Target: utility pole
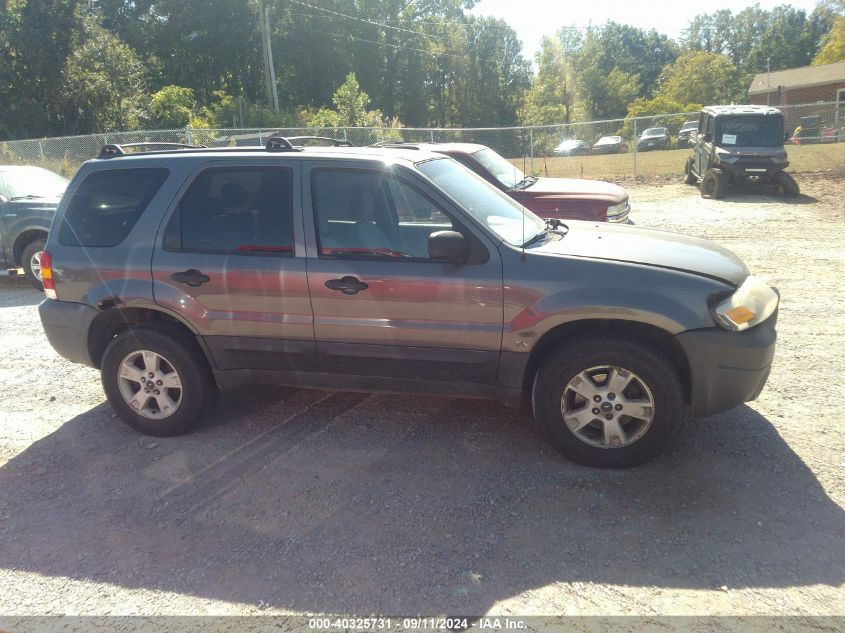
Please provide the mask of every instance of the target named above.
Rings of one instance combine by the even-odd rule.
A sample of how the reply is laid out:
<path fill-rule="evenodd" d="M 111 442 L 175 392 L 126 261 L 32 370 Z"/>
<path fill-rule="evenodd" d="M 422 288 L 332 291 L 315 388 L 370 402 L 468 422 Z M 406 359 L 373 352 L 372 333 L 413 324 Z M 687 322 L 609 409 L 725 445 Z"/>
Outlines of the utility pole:
<path fill-rule="evenodd" d="M 767 57 L 767 106 L 771 105 L 770 104 L 770 94 L 771 90 L 770 77 L 770 59 L 771 58 Z"/>
<path fill-rule="evenodd" d="M 272 103 L 274 112 L 278 114 L 279 112 L 279 106 L 276 82 L 270 32 L 269 8 L 268 6 L 265 10 L 264 20 L 268 61 L 269 61 L 269 72 L 271 81 L 272 95 Z"/>
<path fill-rule="evenodd" d="M 268 43 L 269 39 L 267 36 L 266 22 L 265 20 L 266 16 L 263 4 L 263 0 L 259 0 L 257 4 L 259 24 L 259 34 L 262 47 L 265 82 L 265 93 L 267 104 L 272 107 L 272 81 L 270 69 L 270 58 L 268 50 Z"/>

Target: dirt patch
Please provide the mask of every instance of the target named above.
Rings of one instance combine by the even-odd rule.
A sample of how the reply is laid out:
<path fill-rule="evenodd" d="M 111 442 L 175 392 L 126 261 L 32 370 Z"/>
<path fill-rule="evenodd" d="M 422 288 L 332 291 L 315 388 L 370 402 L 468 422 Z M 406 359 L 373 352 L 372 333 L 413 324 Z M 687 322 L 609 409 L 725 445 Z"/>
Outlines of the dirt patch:
<path fill-rule="evenodd" d="M 771 380 L 758 401 L 715 417 L 689 422 L 668 454 L 641 468 L 622 472 L 591 470 L 568 463 L 547 446 L 530 419 L 493 403 L 424 397 L 373 396 L 258 387 L 222 396 L 205 426 L 194 435 L 170 439 L 142 438 L 118 422 L 105 404 L 96 372 L 58 359 L 43 337 L 35 306 L 41 298 L 22 281 L 0 278 L 0 614 L 249 614 L 282 612 L 572 614 L 845 614 L 845 440 L 840 409 L 845 380 L 841 356 L 845 339 L 845 223 L 841 182 L 806 177 L 801 199 L 785 201 L 752 193 L 718 201 L 702 200 L 695 188 L 672 182 L 629 185 L 636 224 L 708 237 L 738 252 L 754 272 L 779 287 L 782 294 L 778 348 Z"/>

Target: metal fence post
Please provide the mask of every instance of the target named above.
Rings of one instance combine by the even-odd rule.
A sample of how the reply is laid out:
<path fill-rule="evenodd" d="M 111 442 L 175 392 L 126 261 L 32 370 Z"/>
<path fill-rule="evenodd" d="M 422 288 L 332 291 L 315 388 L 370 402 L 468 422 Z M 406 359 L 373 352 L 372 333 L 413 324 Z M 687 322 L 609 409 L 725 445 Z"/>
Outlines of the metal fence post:
<path fill-rule="evenodd" d="M 38 142 L 40 161 L 43 162 L 44 160 L 44 156 L 43 145 L 41 140 L 39 140 Z"/>
<path fill-rule="evenodd" d="M 433 143 L 435 142 L 434 137 L 434 129 L 430 130 L 431 142 Z"/>
<path fill-rule="evenodd" d="M 192 144 L 191 133 L 191 131 L 190 126 L 186 126 L 185 129 L 187 144 Z"/>
<path fill-rule="evenodd" d="M 530 157 L 531 175 L 534 175 L 535 172 L 534 167 L 534 159 L 533 136 L 533 128 L 529 128 L 529 145 Z"/>
<path fill-rule="evenodd" d="M 633 141 L 634 145 L 633 158 L 633 178 L 637 178 L 637 155 L 638 151 L 637 126 L 637 119 L 636 116 L 633 120 Z"/>

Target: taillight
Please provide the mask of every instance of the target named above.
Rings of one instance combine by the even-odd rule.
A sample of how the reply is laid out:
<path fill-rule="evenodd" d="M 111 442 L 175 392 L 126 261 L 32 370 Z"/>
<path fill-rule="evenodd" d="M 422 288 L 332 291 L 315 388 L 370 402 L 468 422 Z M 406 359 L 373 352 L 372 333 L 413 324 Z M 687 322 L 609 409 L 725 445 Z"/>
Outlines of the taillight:
<path fill-rule="evenodd" d="M 47 251 L 42 251 L 40 257 L 42 284 L 47 298 L 56 300 L 57 298 L 55 283 L 53 276 L 52 263 L 52 255 Z"/>

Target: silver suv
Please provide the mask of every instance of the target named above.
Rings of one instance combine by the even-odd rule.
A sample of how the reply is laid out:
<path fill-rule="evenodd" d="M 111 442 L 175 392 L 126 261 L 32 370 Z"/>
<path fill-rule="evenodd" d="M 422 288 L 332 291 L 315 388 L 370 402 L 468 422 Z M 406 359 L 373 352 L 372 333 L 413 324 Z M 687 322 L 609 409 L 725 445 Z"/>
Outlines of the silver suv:
<path fill-rule="evenodd" d="M 302 149 L 277 136 L 264 148 L 168 148 L 139 152 L 113 145 L 79 169 L 59 207 L 41 263 L 47 299 L 38 308 L 51 345 L 65 358 L 99 368 L 109 402 L 121 418 L 143 434 L 176 435 L 192 429 L 211 404 L 217 388 L 249 382 L 329 388 L 492 398 L 513 406 L 529 400 L 536 419 L 562 454 L 583 464 L 619 467 L 640 463 L 659 453 L 686 415 L 709 415 L 754 399 L 765 384 L 773 356 L 778 295 L 729 251 L 701 239 L 629 226 L 541 219 L 453 159 L 421 150 L 331 147 Z"/>

